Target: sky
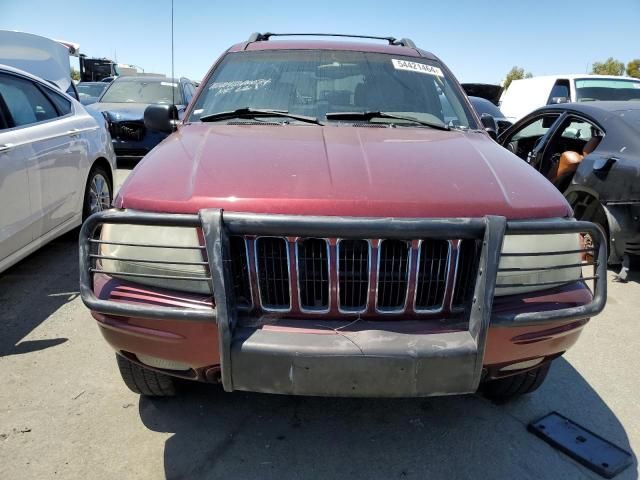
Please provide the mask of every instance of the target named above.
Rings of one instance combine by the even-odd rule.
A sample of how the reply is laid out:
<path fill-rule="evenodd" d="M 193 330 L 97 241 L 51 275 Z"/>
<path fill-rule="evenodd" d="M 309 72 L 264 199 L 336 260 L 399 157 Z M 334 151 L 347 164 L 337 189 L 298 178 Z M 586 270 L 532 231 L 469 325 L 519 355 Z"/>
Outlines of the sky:
<path fill-rule="evenodd" d="M 593 62 L 612 56 L 626 63 L 633 58 L 640 58 L 640 0 L 566 0 L 420 1 L 330 0 L 266 1 L 242 0 L 238 1 L 174 0 L 175 74 L 197 80 L 202 79 L 215 60 L 231 45 L 246 40 L 252 32 L 322 32 L 360 34 L 411 38 L 418 46 L 439 56 L 462 82 L 499 83 L 515 64 L 536 75 L 587 72 Z M 147 72 L 171 74 L 171 0 L 81 0 L 64 4 L 49 0 L 0 0 L 0 29 L 24 31 L 80 44 L 80 51 L 90 57 L 108 57 L 122 63 L 139 65 Z"/>

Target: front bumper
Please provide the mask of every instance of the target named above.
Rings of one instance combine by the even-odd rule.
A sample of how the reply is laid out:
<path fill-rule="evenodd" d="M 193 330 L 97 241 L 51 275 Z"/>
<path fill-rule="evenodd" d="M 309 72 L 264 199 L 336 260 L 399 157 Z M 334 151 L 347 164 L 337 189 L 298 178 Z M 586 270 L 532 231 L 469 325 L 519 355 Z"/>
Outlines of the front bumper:
<path fill-rule="evenodd" d="M 272 331 L 268 329 L 245 329 L 236 331 L 231 347 L 231 375 L 235 389 L 265 392 L 304 395 L 405 397 L 444 394 L 465 393 L 475 390 L 475 363 L 478 351 L 476 341 L 469 331 L 428 334 L 409 334 L 379 330 L 360 331 L 342 335 L 322 334 L 310 335 L 306 333 Z"/>
<path fill-rule="evenodd" d="M 475 392 L 481 380 L 488 334 L 492 321 L 501 325 L 536 326 L 587 319 L 603 310 L 606 299 L 606 244 L 601 230 L 590 222 L 550 221 L 507 222 L 503 217 L 488 216 L 480 219 L 383 219 L 265 215 L 223 213 L 219 210 L 202 210 L 199 215 L 178 215 L 109 211 L 94 215 L 83 225 L 80 240 L 80 291 L 84 302 L 97 316 L 138 318 L 179 322 L 216 322 L 218 345 L 210 346 L 219 353 L 221 379 L 225 390 L 246 390 L 274 393 L 351 396 L 420 396 Z M 345 334 L 335 329 L 323 335 L 297 328 L 282 330 L 238 325 L 231 283 L 229 238 L 231 234 L 353 238 L 482 238 L 482 246 L 472 305 L 468 314 L 468 329 L 453 331 L 404 331 L 400 329 L 370 328 Z M 91 266 L 91 240 L 98 226 L 104 223 L 112 223 L 198 227 L 202 229 L 211 275 L 215 307 L 203 309 L 171 308 L 120 302 L 95 297 Z M 500 312 L 492 317 L 493 298 L 502 242 L 505 232 L 521 235 L 551 233 L 586 232 L 598 239 L 593 299 L 582 304 L 554 310 L 513 312 Z"/>

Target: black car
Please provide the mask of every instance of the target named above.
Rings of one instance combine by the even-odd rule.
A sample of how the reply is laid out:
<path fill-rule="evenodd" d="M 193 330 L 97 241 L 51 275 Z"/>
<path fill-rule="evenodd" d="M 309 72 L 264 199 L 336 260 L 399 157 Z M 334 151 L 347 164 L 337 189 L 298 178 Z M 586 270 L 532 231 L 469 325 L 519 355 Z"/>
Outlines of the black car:
<path fill-rule="evenodd" d="M 108 85 L 108 84 L 101 82 L 81 82 L 76 85 L 79 97 L 79 101 L 84 105 L 88 105 L 96 102 L 100 97 Z"/>
<path fill-rule="evenodd" d="M 504 116 L 498 107 L 488 100 L 484 98 L 472 96 L 468 96 L 469 100 L 480 118 L 483 115 L 490 115 L 495 119 L 497 126 L 497 134 L 499 135 L 508 129 L 513 123 Z"/>
<path fill-rule="evenodd" d="M 91 107 L 104 113 L 110 124 L 110 131 L 116 155 L 120 159 L 139 160 L 169 134 L 163 132 L 147 129 L 144 123 L 144 111 L 150 105 L 175 105 L 180 119 L 195 92 L 195 84 L 187 78 L 174 79 L 162 77 L 142 76 L 120 76 L 109 84 L 97 103 L 92 104 Z"/>
<path fill-rule="evenodd" d="M 609 264 L 623 264 L 620 279 L 625 280 L 631 258 L 640 256 L 640 102 L 615 102 L 599 101 L 584 103 L 549 105 L 534 111 L 516 123 L 498 138 L 500 143 L 546 176 L 565 196 L 573 208 L 577 219 L 590 220 L 601 225 L 609 237 Z"/>

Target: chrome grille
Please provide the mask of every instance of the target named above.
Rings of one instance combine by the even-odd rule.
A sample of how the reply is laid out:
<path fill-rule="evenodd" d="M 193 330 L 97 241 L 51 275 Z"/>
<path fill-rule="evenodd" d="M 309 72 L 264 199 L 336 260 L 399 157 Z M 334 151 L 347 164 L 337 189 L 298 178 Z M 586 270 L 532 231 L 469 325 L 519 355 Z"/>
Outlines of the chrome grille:
<path fill-rule="evenodd" d="M 480 253 L 481 242 L 476 240 L 461 240 L 458 245 L 458 255 L 454 287 L 454 292 L 452 306 L 456 308 L 464 307 L 470 301 L 475 286 L 474 281 L 476 277 Z"/>
<path fill-rule="evenodd" d="M 338 275 L 339 307 L 341 311 L 348 312 L 361 312 L 366 311 L 369 288 L 369 243 L 365 240 L 342 240 L 337 243 L 338 257 Z"/>
<path fill-rule="evenodd" d="M 230 236 L 230 249 L 232 264 L 232 270 L 233 286 L 236 304 L 240 307 L 245 308 L 250 307 L 252 303 L 251 298 L 251 287 L 250 282 L 248 257 L 246 243 L 244 237 L 234 236 Z"/>
<path fill-rule="evenodd" d="M 444 300 L 450 255 L 450 242 L 443 240 L 425 240 L 420 243 L 420 247 L 418 251 L 418 270 L 416 282 L 415 301 L 414 306 L 416 311 L 433 310 L 438 310 L 442 309 Z"/>
<path fill-rule="evenodd" d="M 253 308 L 267 312 L 290 312 L 294 314 L 361 314 L 368 316 L 405 313 L 410 316 L 457 312 L 469 302 L 473 293 L 482 241 L 472 240 L 446 240 L 344 239 L 257 237 L 248 236 L 244 239 L 240 237 L 231 237 L 232 275 L 234 292 L 240 308 Z M 290 255 L 295 257 L 292 264 Z"/>
<path fill-rule="evenodd" d="M 410 243 L 405 241 L 395 240 L 380 240 L 378 267 L 377 302 L 378 311 L 403 311 L 406 300 L 408 283 Z"/>
<path fill-rule="evenodd" d="M 258 283 L 261 304 L 263 309 L 267 310 L 282 311 L 286 311 L 291 308 L 290 295 L 289 272 L 289 264 L 288 245 L 286 239 L 274 237 L 261 237 L 255 240 L 255 252 Z"/>
<path fill-rule="evenodd" d="M 301 309 L 311 311 L 327 311 L 329 307 L 329 259 L 328 244 L 326 240 L 310 238 L 298 241 L 296 245 L 299 300 Z"/>

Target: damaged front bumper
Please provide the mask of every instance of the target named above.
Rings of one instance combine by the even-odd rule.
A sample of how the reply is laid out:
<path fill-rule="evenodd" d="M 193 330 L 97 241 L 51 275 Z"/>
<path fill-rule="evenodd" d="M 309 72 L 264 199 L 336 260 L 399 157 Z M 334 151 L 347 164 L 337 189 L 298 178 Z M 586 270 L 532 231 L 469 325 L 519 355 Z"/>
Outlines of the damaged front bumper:
<path fill-rule="evenodd" d="M 368 396 L 420 396 L 476 392 L 481 380 L 488 332 L 492 322 L 502 327 L 509 325 L 543 325 L 561 321 L 583 320 L 599 313 L 604 307 L 606 299 L 606 244 L 601 230 L 591 223 L 562 220 L 507 222 L 504 217 L 490 216 L 477 219 L 380 219 L 243 214 L 212 209 L 200 211 L 199 215 L 177 215 L 118 211 L 107 211 L 91 216 L 83 226 L 80 238 L 80 289 L 83 302 L 98 316 L 180 321 L 216 322 L 218 345 L 211 345 L 218 353 L 221 380 L 226 391 L 238 390 L 307 395 Z M 232 286 L 229 243 L 230 235 L 403 239 L 407 238 L 480 239 L 482 244 L 472 301 L 468 313 L 467 329 L 433 331 L 403 330 L 401 321 L 393 328 L 387 328 L 390 322 L 365 322 L 363 327 L 345 334 L 338 329 L 327 329 L 326 334 L 306 331 L 309 321 L 299 321 L 298 327 L 280 328 L 276 325 L 250 327 L 239 323 Z M 97 297 L 94 290 L 94 266 L 91 255 L 94 235 L 99 226 L 107 223 L 196 227 L 201 228 L 208 261 L 215 307 L 207 308 L 159 307 L 147 304 L 121 302 Z M 554 310 L 492 313 L 495 286 L 504 234 L 519 235 L 570 232 L 588 233 L 597 240 L 598 250 L 595 254 L 594 294 L 592 300 L 580 305 Z"/>

